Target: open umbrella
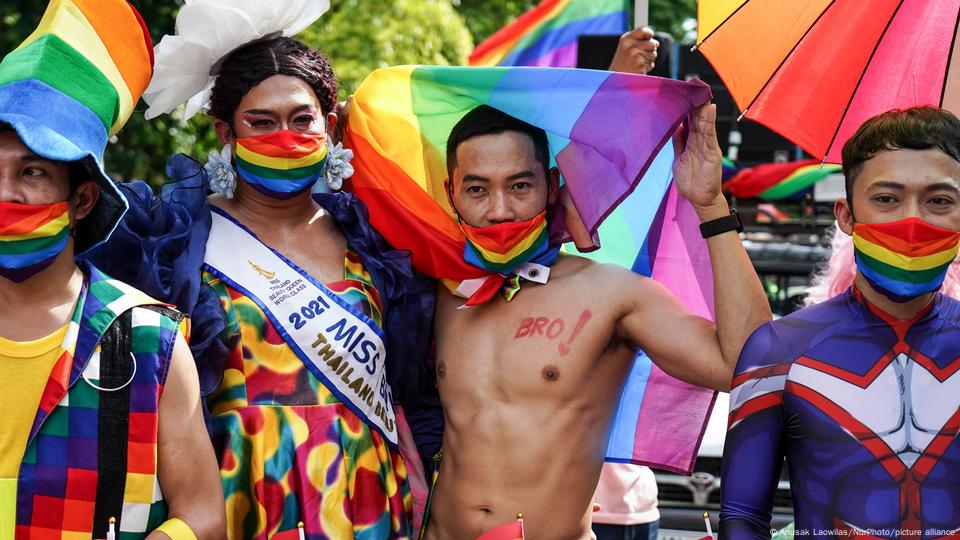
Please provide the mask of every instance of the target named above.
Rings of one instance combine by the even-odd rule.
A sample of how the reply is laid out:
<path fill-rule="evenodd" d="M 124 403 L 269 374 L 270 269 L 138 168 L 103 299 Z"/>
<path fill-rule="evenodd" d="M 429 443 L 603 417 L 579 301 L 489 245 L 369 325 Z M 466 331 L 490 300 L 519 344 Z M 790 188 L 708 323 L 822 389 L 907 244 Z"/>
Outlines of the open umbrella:
<path fill-rule="evenodd" d="M 822 165 L 816 160 L 800 160 L 783 163 L 767 163 L 743 169 L 724 185 L 724 189 L 732 195 L 741 198 L 757 198 L 767 200 L 781 200 L 794 198 L 807 190 L 818 182 L 841 170 L 840 165 Z"/>
<path fill-rule="evenodd" d="M 841 147 L 863 121 L 886 110 L 923 105 L 940 106 L 960 114 L 960 53 L 956 49 L 960 0 L 700 0 L 698 48 L 715 68 L 745 116 L 763 124 L 790 139 L 813 156 L 839 164 Z"/>

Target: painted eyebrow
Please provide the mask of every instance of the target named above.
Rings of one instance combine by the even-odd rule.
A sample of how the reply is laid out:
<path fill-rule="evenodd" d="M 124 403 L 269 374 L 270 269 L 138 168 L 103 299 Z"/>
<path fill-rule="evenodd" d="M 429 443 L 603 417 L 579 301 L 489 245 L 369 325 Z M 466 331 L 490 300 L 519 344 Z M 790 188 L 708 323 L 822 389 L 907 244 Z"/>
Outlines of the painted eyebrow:
<path fill-rule="evenodd" d="M 250 109 L 243 112 L 250 114 L 255 114 L 270 115 L 277 114 L 273 111 L 268 109 Z M 295 108 L 292 113 L 295 114 L 307 110 L 317 108 L 313 105 L 305 104 Z"/>

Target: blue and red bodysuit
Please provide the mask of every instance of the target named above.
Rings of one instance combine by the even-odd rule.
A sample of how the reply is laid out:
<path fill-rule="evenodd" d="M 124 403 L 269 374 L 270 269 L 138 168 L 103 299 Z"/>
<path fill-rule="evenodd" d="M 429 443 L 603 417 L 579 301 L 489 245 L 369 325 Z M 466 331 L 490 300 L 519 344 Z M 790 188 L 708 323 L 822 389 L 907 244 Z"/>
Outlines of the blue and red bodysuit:
<path fill-rule="evenodd" d="M 860 535 L 870 537 L 927 539 L 960 536 L 960 383 L 960 302 L 937 293 L 926 308 L 910 320 L 898 321 L 869 304 L 853 289 L 828 301 L 767 324 L 753 334 L 743 349 L 732 386 L 729 426 L 723 457 L 720 539 L 770 538 L 770 514 L 784 456 L 787 461 L 794 503 L 797 536 L 831 538 Z"/>

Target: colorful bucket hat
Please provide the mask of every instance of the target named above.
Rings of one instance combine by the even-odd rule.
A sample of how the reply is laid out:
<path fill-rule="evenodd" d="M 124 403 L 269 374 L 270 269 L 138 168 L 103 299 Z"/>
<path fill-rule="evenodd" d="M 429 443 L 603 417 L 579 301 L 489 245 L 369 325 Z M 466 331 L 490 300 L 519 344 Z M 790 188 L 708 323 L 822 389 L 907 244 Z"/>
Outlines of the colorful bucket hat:
<path fill-rule="evenodd" d="M 101 188 L 101 195 L 92 212 L 77 224 L 75 251 L 80 254 L 103 242 L 114 229 L 127 208 L 127 202 L 103 168 L 103 156 L 108 139 L 124 126 L 153 74 L 152 41 L 140 15 L 126 0 L 52 0 L 35 32 L 0 62 L 0 123 L 13 129 L 26 147 L 39 156 L 56 161 L 81 163 Z"/>

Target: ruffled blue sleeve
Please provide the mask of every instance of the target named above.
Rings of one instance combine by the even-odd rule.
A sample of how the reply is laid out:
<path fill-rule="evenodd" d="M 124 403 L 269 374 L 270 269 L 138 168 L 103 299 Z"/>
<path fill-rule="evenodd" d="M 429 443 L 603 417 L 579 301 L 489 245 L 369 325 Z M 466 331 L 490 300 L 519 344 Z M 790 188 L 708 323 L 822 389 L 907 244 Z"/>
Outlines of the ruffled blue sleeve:
<path fill-rule="evenodd" d="M 162 187 L 158 197 L 145 182 L 122 183 L 119 187 L 129 202 L 129 209 L 108 241 L 84 256 L 108 274 L 137 288 L 157 299 L 174 305 L 192 318 L 190 347 L 197 362 L 202 394 L 207 395 L 219 386 L 227 353 L 217 338 L 225 326 L 223 310 L 215 291 L 201 282 L 201 270 L 211 223 L 208 180 L 201 164 L 180 153 L 167 162 L 167 175 L 172 181 Z"/>

